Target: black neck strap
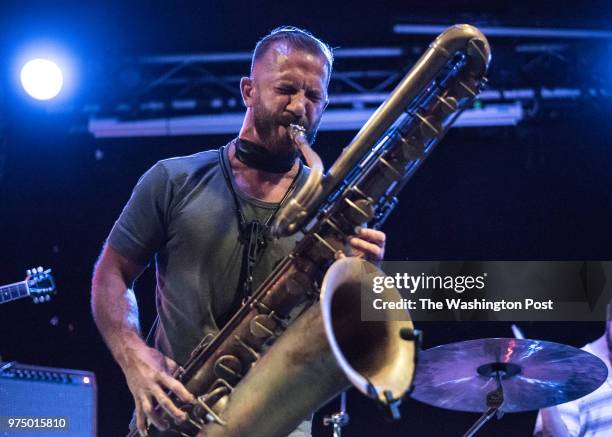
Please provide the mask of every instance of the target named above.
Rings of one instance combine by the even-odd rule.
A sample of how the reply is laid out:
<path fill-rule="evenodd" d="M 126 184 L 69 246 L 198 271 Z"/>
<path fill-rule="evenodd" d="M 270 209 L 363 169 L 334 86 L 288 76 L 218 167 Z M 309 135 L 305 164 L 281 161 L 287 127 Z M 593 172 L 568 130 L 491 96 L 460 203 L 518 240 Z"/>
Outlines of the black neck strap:
<path fill-rule="evenodd" d="M 291 156 L 279 156 L 270 152 L 267 148 L 253 142 L 241 138 L 237 138 L 234 143 L 236 152 L 236 158 L 249 167 L 272 173 L 285 173 L 291 170 L 298 155 L 297 149 Z"/>
<path fill-rule="evenodd" d="M 294 190 L 297 182 L 302 172 L 303 166 L 301 162 L 298 172 L 281 200 L 265 223 L 261 223 L 256 218 L 247 222 L 231 178 L 231 166 L 228 156 L 228 146 L 224 146 L 219 151 L 219 164 L 228 187 L 233 196 L 239 228 L 239 239 L 245 246 L 243 253 L 243 258 L 240 281 L 243 285 L 243 298 L 246 299 L 252 294 L 252 285 L 254 268 L 260 259 L 268 243 L 270 226 L 276 214 Z"/>

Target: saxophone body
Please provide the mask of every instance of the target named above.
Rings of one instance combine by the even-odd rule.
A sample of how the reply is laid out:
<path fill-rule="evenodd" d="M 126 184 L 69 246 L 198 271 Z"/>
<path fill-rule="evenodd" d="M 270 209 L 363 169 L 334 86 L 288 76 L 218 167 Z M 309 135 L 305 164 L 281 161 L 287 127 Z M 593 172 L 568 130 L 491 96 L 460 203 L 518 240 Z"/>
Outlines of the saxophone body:
<path fill-rule="evenodd" d="M 398 202 L 396 196 L 448 130 L 458 115 L 473 101 L 484 85 L 490 58 L 489 43 L 479 30 L 469 25 L 455 25 L 441 34 L 372 116 L 325 175 L 319 158 L 310 148 L 300 127 L 292 127 L 289 134 L 312 168 L 309 180 L 277 214 L 271 233 L 279 238 L 303 230 L 304 236 L 215 337 L 203 339 L 188 361 L 175 375 L 197 399 L 190 405 L 171 397 L 187 413 L 190 419 L 163 432 L 150 426 L 149 436 L 285 436 L 320 406 L 351 385 L 386 407 L 392 417 L 398 418 L 398 404 L 412 385 L 418 346 L 412 323 L 407 314 L 381 322 L 361 321 L 361 292 L 371 286 L 371 276 L 383 274 L 377 267 L 357 258 L 345 257 L 346 238 L 355 233 L 355 226 L 380 227 Z M 401 297 L 395 289 L 382 299 L 397 300 Z"/>

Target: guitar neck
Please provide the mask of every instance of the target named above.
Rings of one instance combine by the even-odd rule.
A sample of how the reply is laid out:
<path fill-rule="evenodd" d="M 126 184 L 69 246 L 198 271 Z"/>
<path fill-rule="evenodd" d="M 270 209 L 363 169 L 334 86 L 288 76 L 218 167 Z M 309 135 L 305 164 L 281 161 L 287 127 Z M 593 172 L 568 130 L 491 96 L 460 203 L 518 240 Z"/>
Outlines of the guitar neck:
<path fill-rule="evenodd" d="M 10 301 L 16 300 L 30 295 L 26 280 L 19 282 L 3 286 L 0 287 L 0 304 L 6 303 Z"/>

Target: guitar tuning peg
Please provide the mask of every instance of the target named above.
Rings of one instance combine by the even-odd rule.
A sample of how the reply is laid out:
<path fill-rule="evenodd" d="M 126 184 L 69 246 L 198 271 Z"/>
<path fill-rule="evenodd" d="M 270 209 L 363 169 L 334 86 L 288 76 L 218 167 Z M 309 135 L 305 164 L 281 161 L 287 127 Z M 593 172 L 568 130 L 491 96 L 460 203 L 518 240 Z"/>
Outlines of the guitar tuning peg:
<path fill-rule="evenodd" d="M 44 267 L 40 266 L 37 268 L 37 272 L 40 273 L 42 273 L 44 269 L 42 268 Z"/>
<path fill-rule="evenodd" d="M 50 295 L 46 295 L 45 297 L 45 301 L 48 301 L 46 302 L 50 301 Z"/>
<path fill-rule="evenodd" d="M 27 270 L 26 271 L 27 275 L 30 276 L 31 274 L 31 270 L 29 269 Z"/>
<path fill-rule="evenodd" d="M 34 297 L 33 300 L 33 301 L 36 305 L 38 302 L 38 297 Z"/>

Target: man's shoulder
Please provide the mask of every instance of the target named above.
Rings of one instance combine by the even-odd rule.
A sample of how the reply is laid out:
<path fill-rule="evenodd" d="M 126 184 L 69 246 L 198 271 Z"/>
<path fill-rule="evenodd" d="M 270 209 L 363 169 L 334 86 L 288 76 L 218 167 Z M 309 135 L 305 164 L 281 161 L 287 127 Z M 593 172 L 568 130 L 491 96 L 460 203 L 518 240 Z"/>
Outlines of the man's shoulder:
<path fill-rule="evenodd" d="M 154 167 L 161 169 L 164 175 L 172 185 L 177 186 L 191 185 L 196 181 L 208 178 L 218 170 L 218 166 L 219 150 L 206 150 L 192 155 L 175 157 L 170 158 L 158 161 Z"/>
<path fill-rule="evenodd" d="M 199 172 L 216 166 L 218 163 L 219 150 L 208 150 L 185 156 L 174 157 L 161 160 L 156 164 L 164 168 L 170 177 L 188 173 Z"/>

